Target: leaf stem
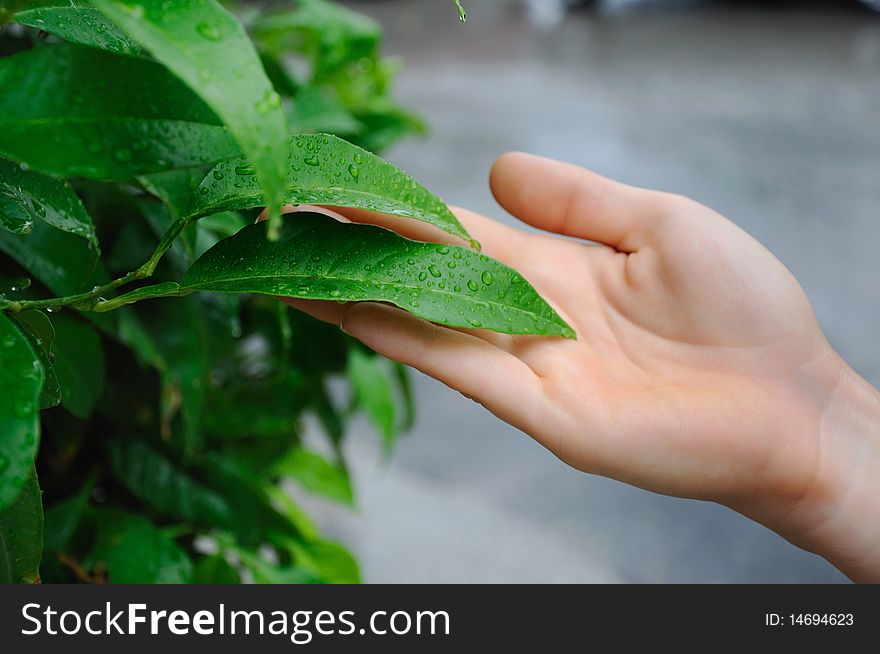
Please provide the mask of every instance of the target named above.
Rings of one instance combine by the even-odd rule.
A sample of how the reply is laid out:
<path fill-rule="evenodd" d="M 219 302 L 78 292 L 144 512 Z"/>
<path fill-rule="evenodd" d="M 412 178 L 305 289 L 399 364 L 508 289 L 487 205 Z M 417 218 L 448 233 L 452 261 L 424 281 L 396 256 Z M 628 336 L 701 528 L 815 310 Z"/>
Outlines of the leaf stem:
<path fill-rule="evenodd" d="M 87 292 L 56 298 L 36 300 L 10 300 L 0 299 L 0 310 L 15 312 L 37 309 L 58 309 L 64 307 L 73 307 L 82 311 L 108 311 L 130 303 L 137 299 L 119 303 L 118 300 L 131 295 L 131 293 L 109 300 L 104 300 L 102 296 L 124 285 L 151 277 L 161 259 L 190 221 L 188 217 L 173 222 L 162 236 L 158 245 L 148 260 L 137 269 L 104 285 L 98 286 Z M 143 297 L 160 297 L 144 293 Z M 165 286 L 161 283 L 158 287 Z"/>

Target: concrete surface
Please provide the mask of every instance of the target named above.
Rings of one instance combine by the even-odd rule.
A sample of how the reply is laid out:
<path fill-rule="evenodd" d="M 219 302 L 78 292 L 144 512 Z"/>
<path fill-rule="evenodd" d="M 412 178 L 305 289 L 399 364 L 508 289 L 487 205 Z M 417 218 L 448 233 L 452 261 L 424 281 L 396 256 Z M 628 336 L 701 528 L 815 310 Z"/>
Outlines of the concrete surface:
<path fill-rule="evenodd" d="M 768 10 L 760 3 L 612 3 L 602 11 L 561 16 L 533 2 L 531 11 L 513 0 L 470 0 L 470 22 L 459 26 L 451 1 L 439 0 L 387 0 L 351 3 L 381 21 L 388 33 L 386 53 L 402 56 L 408 64 L 397 85 L 399 97 L 425 116 L 433 131 L 427 140 L 406 142 L 388 156 L 446 199 L 509 221 L 489 196 L 484 177 L 494 156 L 508 149 L 522 149 L 583 164 L 627 182 L 686 193 L 726 214 L 769 246 L 802 282 L 832 343 L 874 384 L 880 384 L 880 128 L 880 16 L 842 8 L 843 2 L 789 4 L 785 10 Z M 728 510 L 712 504 L 666 498 L 568 469 L 530 440 L 439 384 L 419 377 L 416 387 L 421 415 L 416 429 L 403 441 L 389 466 L 379 461 L 370 428 L 358 422 L 349 447 L 361 500 L 358 512 L 323 510 L 322 523 L 360 554 L 367 582 L 591 581 L 680 582 L 840 582 L 846 580 L 828 564 Z"/>

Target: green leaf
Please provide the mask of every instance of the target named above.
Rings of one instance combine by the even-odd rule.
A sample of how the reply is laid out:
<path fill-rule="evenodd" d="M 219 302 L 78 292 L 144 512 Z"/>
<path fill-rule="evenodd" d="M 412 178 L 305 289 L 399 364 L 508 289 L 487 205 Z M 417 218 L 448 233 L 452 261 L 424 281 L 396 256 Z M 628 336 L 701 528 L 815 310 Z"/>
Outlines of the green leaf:
<path fill-rule="evenodd" d="M 349 62 L 375 58 L 382 29 L 374 20 L 337 4 L 323 0 L 299 0 L 296 8 L 266 13 L 253 23 L 252 29 L 256 38 L 264 48 L 278 56 L 292 49 L 311 56 L 313 68 L 313 77 L 318 80 L 323 79 Z"/>
<path fill-rule="evenodd" d="M 301 521 L 289 512 L 276 509 L 276 499 L 272 494 L 274 487 L 265 485 L 264 479 L 256 477 L 235 459 L 215 451 L 209 451 L 199 469 L 200 477 L 215 491 L 222 494 L 224 498 L 232 508 L 235 521 L 232 529 L 235 533 L 238 542 L 255 547 L 264 542 L 270 533 L 280 534 L 286 538 L 300 538 Z"/>
<path fill-rule="evenodd" d="M 138 180 L 147 191 L 161 200 L 173 219 L 183 218 L 192 200 L 192 196 L 204 177 L 206 171 L 201 168 L 185 168 L 160 172 L 147 175 L 139 176 Z"/>
<path fill-rule="evenodd" d="M 43 543 L 43 514 L 41 494 L 35 470 L 31 464 L 24 486 L 11 505 L 0 511 L 0 584 L 24 583 L 28 584 L 39 583 L 39 572 Z"/>
<path fill-rule="evenodd" d="M 175 168 L 203 165 L 239 155 L 241 151 L 214 113 L 184 85 L 159 64 L 145 59 L 120 57 L 96 50 L 64 44 L 51 44 L 0 59 L 0 152 L 37 170 L 61 176 L 123 181 L 139 175 Z"/>
<path fill-rule="evenodd" d="M 314 452 L 296 448 L 291 450 L 275 463 L 273 470 L 274 474 L 293 479 L 303 488 L 308 491 L 348 505 L 353 505 L 353 491 L 348 474 L 342 467 L 329 461 L 322 456 Z"/>
<path fill-rule="evenodd" d="M 54 370 L 60 386 L 62 405 L 75 416 L 84 419 L 90 415 L 103 390 L 105 377 L 104 358 L 100 337 L 95 329 L 88 324 L 67 314 L 63 313 L 54 317 L 55 338 L 52 351 L 54 358 Z"/>
<path fill-rule="evenodd" d="M 222 120 L 253 164 L 258 178 L 265 192 L 273 219 L 280 211 L 287 160 L 287 128 L 280 97 L 274 90 L 242 25 L 215 0 L 179 0 L 171 5 L 162 0 L 93 0 L 93 4 L 131 36 L 143 45 L 209 105 Z"/>
<path fill-rule="evenodd" d="M 279 486 L 270 486 L 265 490 L 272 502 L 274 508 L 292 525 L 293 525 L 301 537 L 305 539 L 315 539 L 319 536 L 317 528 L 303 509 L 297 504 L 293 500 L 285 489 Z"/>
<path fill-rule="evenodd" d="M 366 355 L 359 347 L 353 347 L 349 353 L 348 377 L 354 392 L 357 406 L 365 410 L 381 436 L 386 452 L 390 452 L 394 445 L 397 421 L 395 401 L 386 361 L 379 357 Z"/>
<path fill-rule="evenodd" d="M 182 468 L 140 441 L 117 441 L 110 442 L 108 449 L 111 468 L 118 481 L 136 496 L 161 513 L 197 524 L 228 527 L 234 524 L 235 516 L 224 498 L 200 483 Z"/>
<path fill-rule="evenodd" d="M 56 503 L 45 512 L 44 549 L 49 552 L 64 552 L 79 528 L 88 509 L 89 498 L 94 487 L 95 476 L 91 476 L 76 495 Z"/>
<path fill-rule="evenodd" d="M 201 557 L 195 564 L 193 570 L 193 583 L 198 584 L 208 584 L 212 585 L 225 584 L 237 584 L 241 583 L 240 575 L 236 569 L 229 564 L 223 556 L 218 554 L 209 556 Z"/>
<path fill-rule="evenodd" d="M 296 434 L 304 402 L 302 381 L 293 374 L 280 380 L 254 381 L 211 394 L 206 408 L 204 425 L 205 431 L 222 440 L 239 440 L 246 437 L 270 438 L 277 437 L 293 438 Z"/>
<path fill-rule="evenodd" d="M 33 471 L 33 463 L 36 456 L 39 432 L 38 406 L 43 377 L 43 370 L 27 339 L 7 316 L 0 313 L 0 511 L 7 509 L 16 499 Z"/>
<path fill-rule="evenodd" d="M 43 409 L 56 406 L 61 403 L 62 394 L 53 363 L 54 357 L 53 350 L 56 333 L 53 325 L 45 313 L 34 310 L 10 315 L 17 324 L 21 331 L 28 339 L 32 349 L 37 355 L 44 374 L 44 379 L 40 397 L 39 408 Z"/>
<path fill-rule="evenodd" d="M 120 30 L 102 14 L 87 2 L 72 0 L 32 0 L 19 9 L 12 17 L 11 22 L 29 26 L 55 35 L 64 40 L 81 45 L 97 48 L 124 55 L 135 55 L 140 53 L 141 47 Z"/>
<path fill-rule="evenodd" d="M 153 362 L 159 366 L 162 383 L 161 411 L 163 436 L 169 438 L 173 435 L 172 420 L 180 412 L 183 425 L 183 446 L 187 454 L 193 454 L 199 444 L 206 379 L 209 368 L 208 335 L 202 307 L 196 297 L 184 299 L 173 299 L 151 302 L 144 310 L 137 312 L 143 332 L 148 335 L 159 358 Z"/>
<path fill-rule="evenodd" d="M 78 197 L 64 181 L 24 169 L 20 165 L 4 159 L 0 159 L 0 226 L 15 234 L 26 235 L 31 231 L 34 222 L 41 220 L 59 229 L 85 238 L 96 250 L 98 246 L 94 225 Z"/>
<path fill-rule="evenodd" d="M 252 573 L 255 584 L 308 584 L 321 583 L 312 570 L 298 566 L 281 566 L 270 563 L 264 559 L 258 554 L 242 548 L 233 548 L 243 565 Z"/>
<path fill-rule="evenodd" d="M 397 362 L 391 362 L 399 391 L 402 405 L 401 418 L 398 429 L 405 432 L 411 429 L 415 423 L 416 413 L 415 399 L 412 387 L 410 369 L 406 366 Z"/>
<path fill-rule="evenodd" d="M 358 564 L 350 552 L 338 544 L 324 540 L 301 542 L 290 542 L 290 548 L 298 565 L 314 573 L 322 582 L 330 584 L 359 584 L 361 580 Z"/>
<path fill-rule="evenodd" d="M 83 562 L 87 566 L 94 567 L 100 564 L 106 568 L 110 582 L 118 584 L 156 584 L 189 583 L 192 578 L 192 564 L 187 554 L 175 543 L 173 539 L 143 517 L 112 508 L 106 508 L 97 512 L 98 531 L 93 548 Z"/>
<path fill-rule="evenodd" d="M 349 135 L 358 133 L 362 131 L 363 125 L 341 101 L 332 89 L 321 87 L 310 86 L 302 88 L 296 95 L 292 109 L 288 112 L 291 129 L 297 133 L 328 133 L 338 135 Z"/>
<path fill-rule="evenodd" d="M 102 282 L 104 273 L 98 266 L 97 255 L 85 240 L 62 231 L 42 222 L 37 222 L 28 236 L 17 236 L 0 229 L 0 249 L 13 258 L 54 293 L 61 296 L 75 294 Z"/>
<path fill-rule="evenodd" d="M 237 293 L 246 292 L 324 300 L 389 302 L 425 319 L 448 326 L 484 328 L 504 333 L 575 337 L 574 332 L 521 275 L 501 263 L 465 248 L 407 240 L 385 229 L 367 225 L 343 224 L 323 215 L 301 212 L 286 219 L 278 242 L 269 242 L 265 237 L 265 224 L 250 225 L 234 236 L 220 242 L 194 263 L 182 280 L 182 289 Z"/>
<path fill-rule="evenodd" d="M 318 204 L 360 208 L 420 220 L 466 240 L 472 240 L 465 229 L 442 201 L 393 165 L 339 138 L 328 135 L 300 135 L 290 139 L 290 164 L 284 191 L 284 201 L 294 204 Z M 201 183 L 188 213 L 196 217 L 229 209 L 241 209 L 265 205 L 265 201 L 260 185 L 253 175 L 254 168 L 243 158 L 218 163 Z"/>

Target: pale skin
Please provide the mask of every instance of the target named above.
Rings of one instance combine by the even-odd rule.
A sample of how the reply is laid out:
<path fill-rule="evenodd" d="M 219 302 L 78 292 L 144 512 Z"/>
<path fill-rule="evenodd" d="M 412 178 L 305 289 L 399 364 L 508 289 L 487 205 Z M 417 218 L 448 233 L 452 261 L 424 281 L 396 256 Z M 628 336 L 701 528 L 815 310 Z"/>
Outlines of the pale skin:
<path fill-rule="evenodd" d="M 375 303 L 347 304 L 287 300 L 291 305 L 336 325 L 381 354 L 414 367 L 481 403 L 498 417 L 525 432 L 571 466 L 661 493 L 720 502 L 771 528 L 798 545 L 822 555 L 854 580 L 880 582 L 880 395 L 831 349 L 797 280 L 769 251 L 730 221 L 690 199 L 620 184 L 575 166 L 520 153 L 503 155 L 492 168 L 490 186 L 498 202 L 512 215 L 548 234 L 526 233 L 460 208 L 454 212 L 487 253 L 521 272 L 577 332 L 577 340 L 503 335 L 481 330 L 447 328 L 424 322 L 394 307 Z M 419 240 L 456 242 L 419 222 L 341 209 L 348 220 L 377 223 Z"/>

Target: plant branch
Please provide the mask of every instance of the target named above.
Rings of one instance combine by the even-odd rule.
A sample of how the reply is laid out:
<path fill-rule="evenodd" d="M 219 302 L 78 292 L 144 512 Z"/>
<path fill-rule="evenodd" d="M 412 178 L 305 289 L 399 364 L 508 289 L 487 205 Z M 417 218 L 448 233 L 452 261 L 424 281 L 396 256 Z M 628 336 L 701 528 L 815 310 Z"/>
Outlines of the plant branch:
<path fill-rule="evenodd" d="M 97 286 L 88 292 L 55 298 L 36 300 L 0 300 L 0 310 L 16 312 L 37 309 L 58 309 L 64 307 L 73 307 L 82 311 L 108 311 L 141 299 L 160 296 L 146 294 L 141 298 L 121 303 L 116 302 L 132 293 L 110 300 L 104 300 L 102 296 L 124 285 L 151 277 L 161 259 L 191 220 L 187 217 L 173 222 L 162 236 L 158 245 L 149 259 L 137 269 L 104 285 Z"/>

